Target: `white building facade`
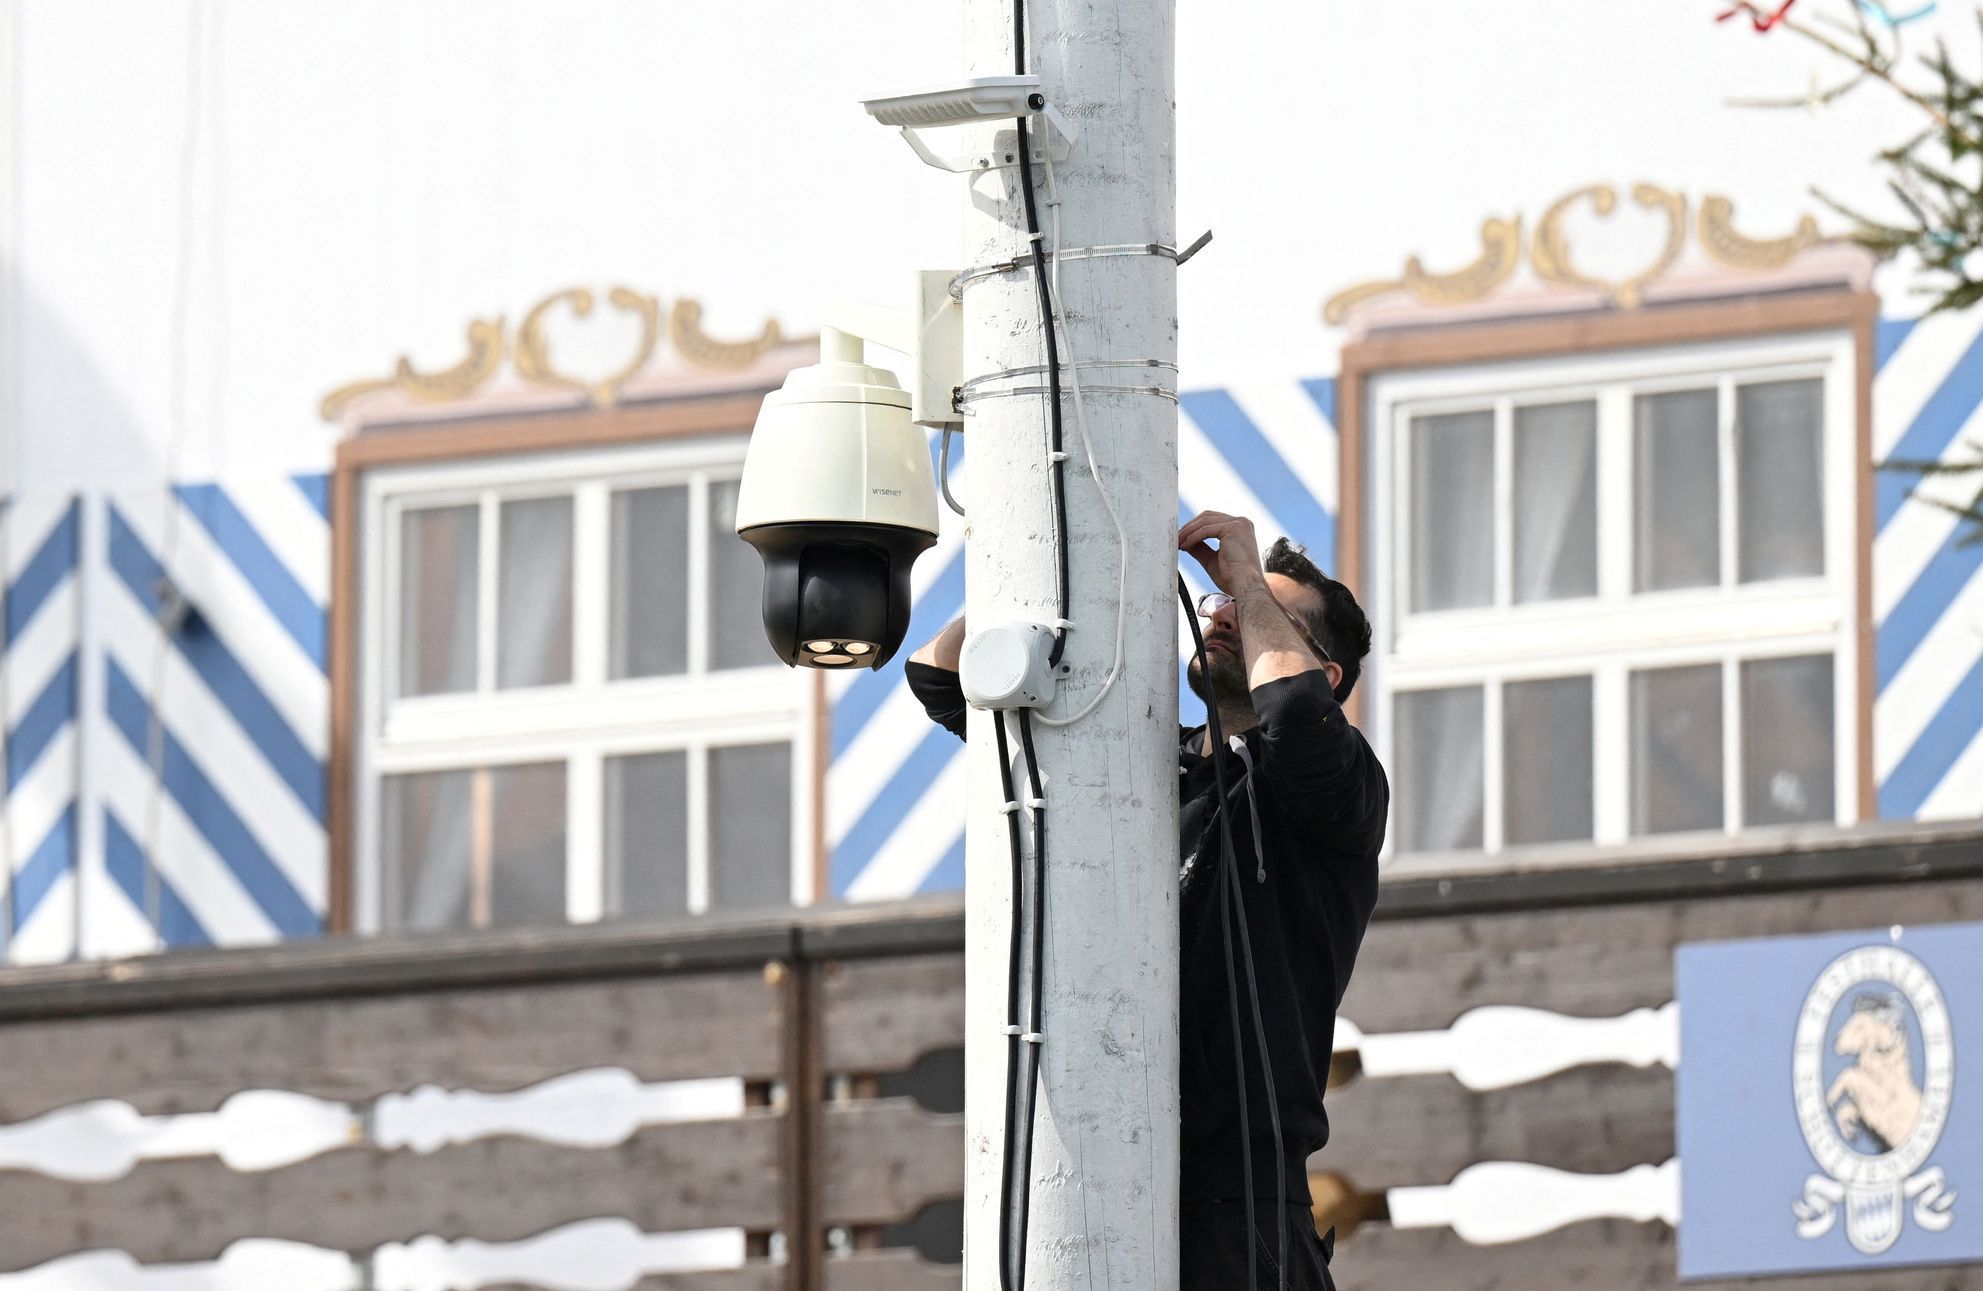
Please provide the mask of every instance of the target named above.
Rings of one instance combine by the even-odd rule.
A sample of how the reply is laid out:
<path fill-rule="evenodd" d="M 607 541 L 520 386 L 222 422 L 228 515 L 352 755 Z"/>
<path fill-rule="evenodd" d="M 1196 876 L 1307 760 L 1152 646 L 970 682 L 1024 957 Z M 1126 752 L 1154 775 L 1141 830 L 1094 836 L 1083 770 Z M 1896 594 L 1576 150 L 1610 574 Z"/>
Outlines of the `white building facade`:
<path fill-rule="evenodd" d="M 826 299 L 891 299 L 916 267 L 955 266 L 961 181 L 927 170 L 857 109 L 863 95 L 955 71 L 959 15 L 891 0 L 857 16 L 806 5 L 369 4 L 305 11 L 232 2 L 85 6 L 28 0 L 6 8 L 0 155 L 5 490 L 8 958 L 27 963 L 318 935 L 641 916 L 950 890 L 962 886 L 962 756 L 888 669 L 825 681 L 776 666 L 756 633 L 756 558 L 728 530 L 754 400 L 800 362 Z M 1876 150 L 1908 135 L 1911 109 L 1871 85 L 1823 111 L 1759 112 L 1727 100 L 1803 90 L 1822 65 L 1809 47 L 1715 23 L 1716 4 L 1617 6 L 1598 23 L 1547 2 L 1495 8 L 1337 1 L 1232 15 L 1180 13 L 1180 221 L 1218 237 L 1181 271 L 1180 508 L 1244 512 L 1355 585 L 1378 630 L 1357 710 L 1394 777 L 1393 873 L 1442 873 L 1887 820 L 1970 818 L 1983 811 L 1983 549 L 1885 460 L 1958 460 L 1983 402 L 1983 315 L 1919 315 L 1906 273 L 1819 241 L 1812 190 L 1877 202 Z M 912 644 L 962 610 L 961 526 L 918 562 Z M 969 500 L 968 430 L 952 486 Z"/>

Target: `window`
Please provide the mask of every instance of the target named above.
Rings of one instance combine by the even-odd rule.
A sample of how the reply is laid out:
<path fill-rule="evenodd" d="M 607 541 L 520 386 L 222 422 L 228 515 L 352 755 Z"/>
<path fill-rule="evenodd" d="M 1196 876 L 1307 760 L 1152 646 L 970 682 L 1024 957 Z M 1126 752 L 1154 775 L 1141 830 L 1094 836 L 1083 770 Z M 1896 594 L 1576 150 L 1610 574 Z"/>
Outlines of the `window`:
<path fill-rule="evenodd" d="M 1855 819 L 1857 748 L 1854 487 L 1854 352 L 1849 336 L 1819 335 L 1383 375 L 1371 385 L 1372 487 L 1383 504 L 1371 532 L 1378 649 L 1372 663 L 1373 725 L 1395 785 L 1390 846 L 1413 868 L 1505 853 L 1696 832 L 1724 832 Z"/>
<path fill-rule="evenodd" d="M 760 628 L 758 556 L 733 535 L 742 437 L 372 468 L 362 474 L 362 624 L 358 639 L 354 921 L 361 930 L 458 929 L 618 917 L 659 917 L 779 905 L 812 899 L 811 819 L 813 686 L 774 657 Z"/>

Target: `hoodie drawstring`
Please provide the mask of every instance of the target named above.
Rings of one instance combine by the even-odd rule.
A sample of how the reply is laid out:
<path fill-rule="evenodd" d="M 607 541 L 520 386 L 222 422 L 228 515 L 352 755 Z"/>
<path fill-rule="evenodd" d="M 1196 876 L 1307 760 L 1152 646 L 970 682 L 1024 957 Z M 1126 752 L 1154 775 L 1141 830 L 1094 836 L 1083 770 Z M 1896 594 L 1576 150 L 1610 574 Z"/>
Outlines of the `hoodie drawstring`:
<path fill-rule="evenodd" d="M 1256 883 L 1265 883 L 1266 873 L 1264 847 L 1258 814 L 1251 753 L 1240 736 L 1232 736 L 1229 743 L 1247 768 L 1242 778 L 1246 791 L 1257 863 Z"/>

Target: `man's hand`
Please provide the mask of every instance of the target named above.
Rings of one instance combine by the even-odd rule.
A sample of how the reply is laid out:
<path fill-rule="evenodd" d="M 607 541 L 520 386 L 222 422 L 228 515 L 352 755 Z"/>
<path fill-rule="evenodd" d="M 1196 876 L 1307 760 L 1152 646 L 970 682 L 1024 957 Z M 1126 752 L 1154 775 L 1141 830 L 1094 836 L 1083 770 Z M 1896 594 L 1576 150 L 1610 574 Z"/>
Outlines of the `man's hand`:
<path fill-rule="evenodd" d="M 1237 599 L 1247 592 L 1264 587 L 1264 572 L 1251 519 L 1208 510 L 1200 513 L 1178 531 L 1178 547 L 1192 556 L 1220 590 Z M 1219 545 L 1215 548 L 1210 545 L 1213 540 Z"/>

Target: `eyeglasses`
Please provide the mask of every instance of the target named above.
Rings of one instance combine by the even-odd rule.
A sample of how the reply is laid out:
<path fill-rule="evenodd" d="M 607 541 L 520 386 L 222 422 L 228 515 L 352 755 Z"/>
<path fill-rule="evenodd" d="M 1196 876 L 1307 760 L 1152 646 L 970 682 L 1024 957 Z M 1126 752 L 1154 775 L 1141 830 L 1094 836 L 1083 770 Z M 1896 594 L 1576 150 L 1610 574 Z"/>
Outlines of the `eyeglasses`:
<path fill-rule="evenodd" d="M 1332 656 L 1309 632 L 1294 614 L 1276 601 L 1276 605 L 1319 660 L 1326 663 L 1333 662 Z M 1212 620 L 1220 610 L 1235 603 L 1234 598 L 1222 592 L 1210 592 L 1200 597 L 1197 603 L 1197 614 L 1201 619 Z"/>

